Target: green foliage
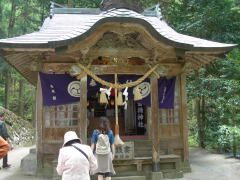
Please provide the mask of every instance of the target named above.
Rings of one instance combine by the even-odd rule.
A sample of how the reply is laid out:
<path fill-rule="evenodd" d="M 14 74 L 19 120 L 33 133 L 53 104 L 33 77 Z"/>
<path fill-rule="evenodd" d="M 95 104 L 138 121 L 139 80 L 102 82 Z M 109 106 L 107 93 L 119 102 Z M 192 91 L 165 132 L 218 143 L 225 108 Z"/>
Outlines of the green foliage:
<path fill-rule="evenodd" d="M 101 0 L 83 0 L 79 1 L 75 0 L 75 1 L 73 0 L 73 7 L 78 8 L 99 8 L 99 6 L 101 2 Z M 62 5 L 66 7 L 68 7 L 68 1 L 70 0 L 56 0 L 53 2 L 55 2 Z"/>
<path fill-rule="evenodd" d="M 196 136 L 193 135 L 188 137 L 189 146 L 192 147 L 198 147 L 197 136 L 195 135 Z"/>
<path fill-rule="evenodd" d="M 140 1 L 142 6 L 144 9 L 150 7 L 159 3 L 159 0 L 142 0 Z"/>
<path fill-rule="evenodd" d="M 47 0 L 40 0 L 36 1 L 32 0 L 28 0 L 24 1 L 20 0 L 9 1 L 5 0 L 0 0 L 0 38 L 5 38 L 22 35 L 36 31 L 40 28 L 44 19 L 48 16 L 49 12 L 50 2 Z M 4 59 L 0 58 L 0 105 L 4 107 L 5 105 L 6 98 L 8 98 L 10 102 L 10 109 L 16 113 L 18 113 L 19 104 L 17 103 L 20 101 L 24 102 L 25 110 L 24 115 L 26 119 L 31 119 L 32 113 L 33 104 L 31 103 L 35 101 L 34 95 L 35 97 L 35 89 L 32 85 L 27 82 L 25 84 L 24 94 L 22 98 L 19 95 L 20 80 L 25 79 L 21 75 L 8 64 Z M 10 89 L 10 95 L 6 97 L 5 92 L 5 88 L 7 80 L 6 74 L 9 69 L 11 70 Z"/>
<path fill-rule="evenodd" d="M 190 135 L 198 134 L 198 130 L 204 131 L 204 137 L 203 142 L 208 148 L 223 151 L 232 151 L 234 145 L 233 140 L 232 129 L 239 129 L 240 116 L 239 112 L 240 96 L 240 81 L 239 77 L 240 71 L 240 49 L 237 48 L 228 54 L 225 59 L 220 59 L 193 73 L 188 75 L 187 93 L 188 95 L 189 117 L 189 123 Z M 172 0 L 168 7 L 168 11 L 164 11 L 164 17 L 175 30 L 181 33 L 205 39 L 221 42 L 240 44 L 240 10 L 238 1 L 228 0 Z M 197 125 L 195 108 L 192 108 L 197 98 L 201 100 L 201 111 L 200 113 L 202 125 L 200 130 Z M 240 152 L 240 148 L 238 145 L 238 152 Z"/>
<path fill-rule="evenodd" d="M 173 26 L 175 30 L 184 34 L 192 35 L 193 36 L 211 40 L 228 43 L 240 42 L 240 30 L 239 32 L 240 20 L 239 11 L 235 7 L 233 1 L 229 0 L 220 0 L 222 1 L 214 0 L 177 0 L 169 6 L 169 10 L 165 16 L 168 17 L 168 22 Z"/>

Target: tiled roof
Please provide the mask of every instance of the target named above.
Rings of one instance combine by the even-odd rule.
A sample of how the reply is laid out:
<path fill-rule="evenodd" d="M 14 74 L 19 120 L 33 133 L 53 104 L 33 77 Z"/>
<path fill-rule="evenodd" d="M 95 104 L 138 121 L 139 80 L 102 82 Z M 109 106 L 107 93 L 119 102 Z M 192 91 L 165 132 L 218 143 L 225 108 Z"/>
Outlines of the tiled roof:
<path fill-rule="evenodd" d="M 99 14 L 54 14 L 51 19 L 47 18 L 39 32 L 37 32 L 17 37 L 5 39 L 0 39 L 0 48 L 8 47 L 13 48 L 54 48 L 71 44 L 77 42 L 86 38 L 91 35 L 98 26 L 110 22 L 117 22 L 136 23 L 145 26 L 152 34 L 155 38 L 165 43 L 174 47 L 180 48 L 193 51 L 228 51 L 232 49 L 237 45 L 233 44 L 228 44 L 215 42 L 189 36 L 178 33 L 175 31 L 162 20 L 155 16 L 147 16 L 138 13 L 131 10 L 125 9 L 110 9 L 112 10 L 105 11 Z"/>
<path fill-rule="evenodd" d="M 40 56 L 48 57 L 48 55 L 45 56 L 44 52 L 54 52 L 58 48 L 61 52 L 61 48 L 84 40 L 92 35 L 97 29 L 99 27 L 108 23 L 127 23 L 136 24 L 136 27 L 141 26 L 157 40 L 162 43 L 180 49 L 180 53 L 184 50 L 190 50 L 185 53 L 186 62 L 185 71 L 188 72 L 199 68 L 209 63 L 217 58 L 217 56 L 225 53 L 233 49 L 237 45 L 233 44 L 227 44 L 210 41 L 197 38 L 177 33 L 161 19 L 161 13 L 158 11 L 145 11 L 141 14 L 127 9 L 113 9 L 106 11 L 100 11 L 100 9 L 84 8 L 85 9 L 69 8 L 55 8 L 49 18 L 46 19 L 41 29 L 37 32 L 17 37 L 5 39 L 0 39 L 0 56 L 2 56 L 26 78 L 30 82 L 34 85 L 36 85 L 38 72 L 29 68 L 29 64 L 37 60 Z M 210 57 L 212 53 L 214 57 Z M 206 57 L 203 56 L 207 53 Z"/>

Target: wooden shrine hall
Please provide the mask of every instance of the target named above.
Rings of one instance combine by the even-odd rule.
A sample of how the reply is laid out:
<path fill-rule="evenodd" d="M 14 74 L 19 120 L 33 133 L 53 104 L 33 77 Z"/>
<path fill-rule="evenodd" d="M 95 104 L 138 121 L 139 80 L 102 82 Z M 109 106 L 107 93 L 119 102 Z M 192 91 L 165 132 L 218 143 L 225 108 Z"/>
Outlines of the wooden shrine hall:
<path fill-rule="evenodd" d="M 125 176 L 138 175 L 144 179 L 182 178 L 184 172 L 190 172 L 188 137 L 186 79 L 187 74 L 204 66 L 221 57 L 233 49 L 237 45 L 214 42 L 176 33 L 163 19 L 158 5 L 149 10 L 143 10 L 138 0 L 103 0 L 100 8 L 67 8 L 51 2 L 51 10 L 50 15 L 44 22 L 40 30 L 33 33 L 6 39 L 0 39 L 0 55 L 16 69 L 32 84 L 37 87 L 37 94 L 36 105 L 37 109 L 36 124 L 36 167 L 34 174 L 57 179 L 55 168 L 59 150 L 62 146 L 64 133 L 70 130 L 75 130 L 85 144 L 90 144 L 90 140 L 93 130 L 98 127 L 98 119 L 102 116 L 108 116 L 113 132 L 119 135 L 124 144 L 123 146 L 118 146 L 114 166 L 118 176 Z M 103 90 L 106 95 L 108 102 L 102 103 L 100 97 Z M 122 104 L 117 104 L 119 93 L 123 100 Z M 136 90 L 140 94 L 140 98 L 136 99 Z"/>

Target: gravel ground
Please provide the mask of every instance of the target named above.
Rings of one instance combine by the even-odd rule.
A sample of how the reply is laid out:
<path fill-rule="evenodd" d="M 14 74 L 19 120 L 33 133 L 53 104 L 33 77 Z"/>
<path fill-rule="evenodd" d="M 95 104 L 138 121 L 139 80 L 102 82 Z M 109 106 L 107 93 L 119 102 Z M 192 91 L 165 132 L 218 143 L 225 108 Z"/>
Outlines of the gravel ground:
<path fill-rule="evenodd" d="M 184 177 L 179 179 L 180 180 L 240 180 L 240 161 L 239 159 L 231 158 L 231 157 L 220 154 L 213 153 L 208 151 L 204 149 L 196 148 L 190 148 L 190 160 L 192 171 L 193 172 L 184 174 Z"/>
<path fill-rule="evenodd" d="M 30 146 L 32 147 L 19 147 L 8 152 L 8 163 L 12 165 L 11 166 L 10 168 L 1 169 L 0 172 L 0 180 L 41 180 L 45 179 L 46 180 L 46 178 L 42 178 L 31 176 L 26 176 L 22 175 L 20 166 L 21 164 L 21 159 L 25 157 L 25 156 L 29 154 L 29 150 L 35 146 Z M 1 168 L 2 166 L 2 160 L 1 158 L 0 162 Z"/>
<path fill-rule="evenodd" d="M 240 180 L 240 160 L 236 159 L 220 154 L 213 153 L 208 151 L 204 149 L 196 148 L 190 148 L 190 157 L 192 172 L 184 174 L 184 178 L 180 178 L 179 180 Z M 5 169 L 0 169 L 0 180 L 47 180 L 46 178 L 42 178 L 31 176 L 25 176 L 21 174 L 21 170 L 20 166 L 21 160 L 24 157 L 29 153 L 29 149 L 34 147 L 20 147 L 10 151 L 8 154 L 9 159 L 9 163 L 12 165 L 11 168 Z M 0 165 L 2 165 L 2 160 L 0 160 Z"/>

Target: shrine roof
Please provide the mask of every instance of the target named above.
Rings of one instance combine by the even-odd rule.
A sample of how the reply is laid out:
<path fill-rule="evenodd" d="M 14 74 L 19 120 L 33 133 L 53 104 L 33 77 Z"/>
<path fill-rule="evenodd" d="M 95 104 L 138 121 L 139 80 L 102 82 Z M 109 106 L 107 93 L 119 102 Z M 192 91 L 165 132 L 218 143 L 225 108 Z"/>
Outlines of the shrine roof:
<path fill-rule="evenodd" d="M 140 32 L 145 32 L 150 35 L 162 44 L 173 47 L 181 55 L 181 53 L 185 54 L 185 58 L 186 62 L 185 71 L 190 72 L 212 62 L 212 61 L 230 51 L 238 45 L 234 44 L 230 44 L 215 42 L 185 35 L 179 33 L 174 30 L 163 20 L 159 6 L 155 6 L 153 10 L 136 11 L 125 8 L 113 8 L 102 11 L 97 8 L 52 8 L 50 16 L 46 18 L 40 30 L 36 32 L 16 37 L 4 39 L 0 39 L 0 56 L 4 57 L 10 64 L 14 67 L 30 82 L 34 85 L 36 85 L 38 72 L 38 67 L 36 64 L 32 70 L 30 65 L 43 60 L 47 62 L 50 56 L 57 56 L 63 52 L 65 48 L 76 43 L 84 41 L 100 29 L 105 25 L 110 28 L 116 23 L 122 27 L 129 25 L 134 27 L 135 29 L 139 27 L 143 30 Z M 119 1 L 115 0 L 116 4 Z M 136 5 L 134 8 L 138 9 Z M 42 67 L 40 63 L 40 68 Z"/>
<path fill-rule="evenodd" d="M 82 9 L 78 8 L 55 8 L 52 15 L 46 19 L 39 31 L 33 33 L 6 39 L 0 39 L 0 48 L 39 48 L 43 49 L 48 48 L 56 48 L 72 44 L 85 39 L 95 32 L 98 27 L 106 23 L 135 23 L 144 26 L 156 39 L 176 48 L 180 48 L 185 50 L 198 51 L 231 51 L 237 44 L 229 44 L 210 41 L 181 34 L 172 29 L 161 17 L 161 14 L 157 11 L 145 11 L 140 14 L 132 10 L 120 8 L 121 9 L 112 9 L 105 11 L 95 8 L 86 8 Z"/>

